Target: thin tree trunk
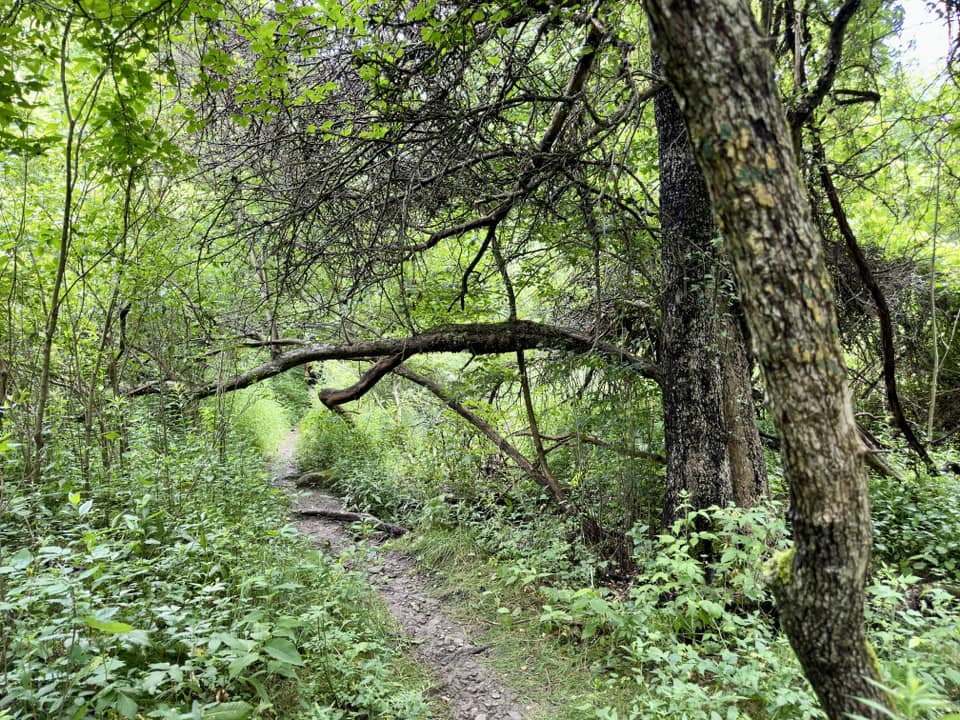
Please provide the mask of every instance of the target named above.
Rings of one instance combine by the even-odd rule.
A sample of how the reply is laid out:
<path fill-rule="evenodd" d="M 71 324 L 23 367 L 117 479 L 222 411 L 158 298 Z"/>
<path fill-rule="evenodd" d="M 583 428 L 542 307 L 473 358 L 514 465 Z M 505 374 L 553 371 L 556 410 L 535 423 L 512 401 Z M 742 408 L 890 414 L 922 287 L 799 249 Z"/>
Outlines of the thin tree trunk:
<path fill-rule="evenodd" d="M 662 58 L 667 78 L 683 109 L 694 152 L 706 178 L 740 290 L 744 313 L 755 342 L 770 399 L 770 409 L 782 436 L 785 475 L 790 485 L 794 549 L 779 559 L 773 585 L 783 627 L 826 713 L 837 720 L 852 714 L 879 719 L 888 700 L 872 682 L 879 674 L 865 637 L 864 594 L 872 535 L 863 451 L 851 407 L 830 282 L 822 252 L 822 239 L 815 227 L 791 146 L 791 136 L 780 101 L 769 52 L 755 25 L 749 3 L 730 0 L 645 0 L 656 47 Z"/>
<path fill-rule="evenodd" d="M 41 478 L 44 453 L 46 408 L 48 404 L 53 343 L 57 328 L 62 299 L 61 290 L 66 272 L 66 265 L 72 233 L 72 218 L 74 183 L 74 146 L 77 121 L 71 111 L 71 104 L 66 77 L 67 49 L 70 32 L 69 19 L 64 30 L 61 43 L 60 80 L 62 96 L 67 122 L 67 131 L 65 151 L 64 201 L 56 272 L 44 329 L 40 373 L 38 382 L 33 435 L 33 455 L 27 475 L 33 482 L 38 483 Z"/>
<path fill-rule="evenodd" d="M 723 350 L 723 410 L 728 433 L 727 444 L 733 502 L 740 507 L 751 507 L 769 495 L 768 481 L 762 444 L 757 423 L 753 400 L 752 366 L 742 328 L 735 314 L 726 314 L 721 343 Z M 731 308 L 731 313 L 735 313 L 739 308 Z"/>
<path fill-rule="evenodd" d="M 939 233 L 940 187 L 941 165 L 938 161 L 936 181 L 935 206 L 931 254 L 930 287 L 931 327 L 932 341 L 932 364 L 931 383 L 926 432 L 928 443 L 934 436 L 934 425 L 936 414 L 937 394 L 941 361 L 939 353 L 939 336 L 937 324 L 936 287 L 936 259 L 937 237 Z"/>
<path fill-rule="evenodd" d="M 932 474 L 936 474 L 938 470 L 907 419 L 900 400 L 896 375 L 894 332 L 890 310 L 883 292 L 871 270 L 849 223 L 826 163 L 826 152 L 818 137 L 814 139 L 814 151 L 819 167 L 820 180 L 838 227 L 862 281 L 870 293 L 877 311 L 881 342 L 881 353 L 883 364 L 883 377 L 888 407 L 895 425 L 902 433 L 908 444 L 921 459 Z"/>

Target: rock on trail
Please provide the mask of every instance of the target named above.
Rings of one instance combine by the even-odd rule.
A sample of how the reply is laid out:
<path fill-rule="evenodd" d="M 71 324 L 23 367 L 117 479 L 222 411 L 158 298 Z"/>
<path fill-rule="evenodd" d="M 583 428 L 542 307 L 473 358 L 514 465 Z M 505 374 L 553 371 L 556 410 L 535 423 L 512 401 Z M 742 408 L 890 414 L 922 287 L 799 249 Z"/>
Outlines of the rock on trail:
<path fill-rule="evenodd" d="M 445 703 L 453 720 L 524 720 L 532 715 L 532 706 L 524 705 L 496 672 L 481 661 L 482 656 L 493 651 L 489 646 L 477 646 L 474 641 L 477 631 L 450 618 L 444 611 L 442 601 L 429 592 L 427 581 L 418 573 L 411 557 L 395 551 L 379 549 L 373 559 L 362 567 L 372 587 L 378 591 L 404 634 L 412 641 L 414 656 L 430 669 L 436 685 L 429 691 Z M 299 474 L 293 459 L 298 434 L 294 430 L 283 440 L 273 465 L 277 483 L 291 494 L 293 510 L 317 509 L 343 511 L 342 502 L 334 496 L 313 488 L 296 488 L 293 481 Z M 348 527 L 337 521 L 316 517 L 299 517 L 295 524 L 299 530 L 336 556 L 340 556 L 356 542 Z"/>

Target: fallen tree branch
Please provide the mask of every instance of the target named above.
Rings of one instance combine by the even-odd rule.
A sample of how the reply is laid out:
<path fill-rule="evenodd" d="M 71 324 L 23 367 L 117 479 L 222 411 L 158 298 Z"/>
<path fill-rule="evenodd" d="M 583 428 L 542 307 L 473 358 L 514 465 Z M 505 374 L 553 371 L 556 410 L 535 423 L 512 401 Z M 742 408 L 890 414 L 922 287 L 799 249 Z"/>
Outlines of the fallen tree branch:
<path fill-rule="evenodd" d="M 938 474 L 935 465 L 907 419 L 899 397 L 895 363 L 894 331 L 890 310 L 882 289 L 874 276 L 849 222 L 827 164 L 825 150 L 819 138 L 814 138 L 814 150 L 818 162 L 820 179 L 838 228 L 857 269 L 861 280 L 869 292 L 876 308 L 881 338 L 881 355 L 883 363 L 883 374 L 887 403 L 895 425 L 902 433 L 909 446 L 920 458 L 932 474 Z"/>
<path fill-rule="evenodd" d="M 404 361 L 405 353 L 399 353 L 381 359 L 362 375 L 358 382 L 348 388 L 340 390 L 334 389 L 323 389 L 318 392 L 319 399 L 328 408 L 332 410 L 337 406 L 360 398 L 375 386 L 381 379 Z"/>
<path fill-rule="evenodd" d="M 189 388 L 184 393 L 189 399 L 198 399 L 245 388 L 305 363 L 332 360 L 354 360 L 399 355 L 406 359 L 417 354 L 444 352 L 449 353 L 468 352 L 478 356 L 536 349 L 599 353 L 617 361 L 627 363 L 642 376 L 659 382 L 659 370 L 653 363 L 612 343 L 599 340 L 577 330 L 523 320 L 493 323 L 459 324 L 442 325 L 405 338 L 390 338 L 340 345 L 317 343 L 287 351 L 266 362 L 231 378 Z M 122 394 L 129 397 L 164 393 L 170 385 L 166 382 L 159 381 L 138 385 Z M 371 388 L 361 380 L 337 404 L 357 398 Z"/>
<path fill-rule="evenodd" d="M 400 364 L 393 372 L 430 391 L 448 407 L 470 423 L 496 445 L 503 453 L 509 457 L 532 479 L 547 490 L 553 500 L 565 511 L 569 510 L 564 489 L 550 476 L 545 474 L 511 444 L 488 423 L 452 396 L 436 382 L 417 373 Z"/>
<path fill-rule="evenodd" d="M 883 476 L 895 479 L 901 482 L 906 482 L 905 478 L 885 460 L 882 454 L 884 452 L 874 441 L 871 435 L 858 423 L 857 427 L 862 441 L 865 447 L 864 460 L 867 466 L 874 471 Z M 759 432 L 761 439 L 768 447 L 778 452 L 782 449 L 779 437 L 765 432 Z"/>
<path fill-rule="evenodd" d="M 352 512 L 321 509 L 301 509 L 293 513 L 300 517 L 314 517 L 341 522 L 363 522 L 376 530 L 395 537 L 399 537 L 410 531 L 401 526 L 386 522 L 366 513 L 356 513 Z"/>
<path fill-rule="evenodd" d="M 592 445 L 610 450 L 618 454 L 648 461 L 663 465 L 667 464 L 664 455 L 658 453 L 620 446 L 593 435 L 577 434 L 573 433 L 560 436 L 541 435 L 541 438 L 556 444 L 547 451 L 550 452 L 558 448 L 575 442 Z"/>

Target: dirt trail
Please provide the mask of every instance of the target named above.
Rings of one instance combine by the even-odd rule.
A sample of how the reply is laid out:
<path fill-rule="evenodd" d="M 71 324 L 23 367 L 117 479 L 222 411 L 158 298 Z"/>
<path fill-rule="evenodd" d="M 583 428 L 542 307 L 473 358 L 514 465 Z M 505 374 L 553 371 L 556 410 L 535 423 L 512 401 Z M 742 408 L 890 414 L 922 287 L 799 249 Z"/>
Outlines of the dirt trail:
<path fill-rule="evenodd" d="M 445 614 L 442 601 L 430 594 L 428 580 L 418 574 L 412 559 L 398 552 L 380 549 L 364 569 L 370 583 L 380 594 L 402 630 L 412 641 L 416 657 L 431 670 L 435 683 L 432 692 L 447 704 L 451 720 L 524 720 L 532 715 L 532 707 L 524 704 L 496 672 L 481 662 L 481 657 L 491 651 L 489 647 L 476 645 L 472 638 L 478 634 L 475 630 L 453 620 Z M 281 445 L 273 468 L 278 484 L 290 491 L 294 510 L 312 509 L 343 510 L 339 498 L 315 489 L 294 487 L 294 479 L 300 474 L 293 459 L 298 433 L 290 432 Z M 349 529 L 341 523 L 313 517 L 301 517 L 296 522 L 298 530 L 338 556 L 356 543 Z"/>

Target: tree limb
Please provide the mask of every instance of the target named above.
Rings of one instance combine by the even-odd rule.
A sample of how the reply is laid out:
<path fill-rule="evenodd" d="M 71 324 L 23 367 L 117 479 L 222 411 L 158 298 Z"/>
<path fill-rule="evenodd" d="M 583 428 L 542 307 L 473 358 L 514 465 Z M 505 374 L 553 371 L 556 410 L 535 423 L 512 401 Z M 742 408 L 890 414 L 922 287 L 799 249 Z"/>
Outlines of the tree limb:
<path fill-rule="evenodd" d="M 332 409 L 336 406 L 358 399 L 370 390 L 387 374 L 393 370 L 405 360 L 404 352 L 382 358 L 363 374 L 358 382 L 348 388 L 342 390 L 330 389 L 321 389 L 318 394 L 321 401 L 327 408 Z"/>
<path fill-rule="evenodd" d="M 532 479 L 547 490 L 562 509 L 568 510 L 565 491 L 554 478 L 542 472 L 489 424 L 452 396 L 437 383 L 401 365 L 395 369 L 394 373 L 430 391 L 448 407 L 470 423 L 489 439 L 505 454 L 509 457 Z"/>
<path fill-rule="evenodd" d="M 547 452 L 551 452 L 559 447 L 576 442 L 591 445 L 608 449 L 618 454 L 648 461 L 662 465 L 666 464 L 666 459 L 662 454 L 633 448 L 620 446 L 596 436 L 573 433 L 561 436 L 539 435 L 543 439 L 555 443 Z"/>
<path fill-rule="evenodd" d="M 399 355 L 408 358 L 417 354 L 443 352 L 466 352 L 481 355 L 515 352 L 521 349 L 547 349 L 577 352 L 597 352 L 618 361 L 628 363 L 644 377 L 659 381 L 659 372 L 654 364 L 614 344 L 598 340 L 581 331 L 528 321 L 518 320 L 509 322 L 441 325 L 405 338 L 386 338 L 340 345 L 320 343 L 289 350 L 266 362 L 231 378 L 190 388 L 185 394 L 194 400 L 245 388 L 305 363 L 332 360 L 352 360 Z M 127 390 L 123 396 L 130 397 L 161 393 L 168 387 L 167 382 L 151 382 Z"/>
<path fill-rule="evenodd" d="M 823 71 L 814 88 L 800 99 L 788 112 L 788 120 L 791 126 L 795 129 L 801 126 L 808 120 L 823 101 L 833 84 L 841 59 L 845 33 L 852 18 L 862 3 L 862 0 L 846 0 L 837 13 L 831 25 Z"/>
<path fill-rule="evenodd" d="M 302 509 L 294 511 L 294 514 L 300 517 L 315 517 L 342 522 L 362 522 L 377 530 L 395 537 L 400 537 L 409 531 L 404 527 L 383 521 L 370 514 L 322 509 Z"/>
<path fill-rule="evenodd" d="M 884 381 L 888 406 L 896 426 L 903 434 L 909 446 L 922 460 L 930 472 L 936 473 L 936 466 L 917 437 L 905 415 L 899 396 L 896 374 L 893 326 L 889 307 L 882 289 L 873 274 L 848 220 L 827 165 L 825 151 L 818 137 L 814 139 L 814 151 L 818 162 L 820 179 L 841 235 L 856 266 L 861 280 L 869 291 L 877 310 L 880 331 Z"/>

